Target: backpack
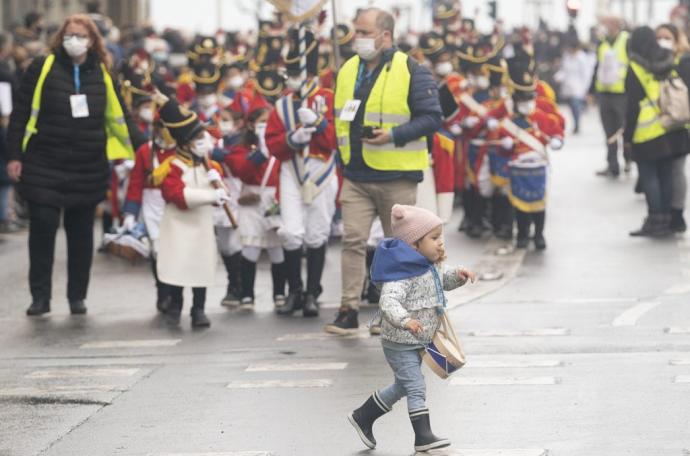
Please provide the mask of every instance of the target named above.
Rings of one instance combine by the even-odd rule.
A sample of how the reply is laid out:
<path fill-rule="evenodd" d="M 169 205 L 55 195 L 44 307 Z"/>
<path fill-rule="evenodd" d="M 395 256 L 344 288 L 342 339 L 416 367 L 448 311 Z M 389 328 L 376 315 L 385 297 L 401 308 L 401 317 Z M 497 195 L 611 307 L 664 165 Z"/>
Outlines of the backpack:
<path fill-rule="evenodd" d="M 669 77 L 659 82 L 660 86 L 659 108 L 661 112 L 660 119 L 663 126 L 668 130 L 683 128 L 686 124 L 690 123 L 690 94 L 687 86 L 674 70 Z"/>

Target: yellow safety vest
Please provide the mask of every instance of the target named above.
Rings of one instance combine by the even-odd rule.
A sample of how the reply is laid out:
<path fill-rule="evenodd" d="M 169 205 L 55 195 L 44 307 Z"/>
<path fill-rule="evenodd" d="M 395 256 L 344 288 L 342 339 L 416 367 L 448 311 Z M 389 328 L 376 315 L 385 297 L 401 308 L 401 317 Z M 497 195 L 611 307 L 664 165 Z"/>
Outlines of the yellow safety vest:
<path fill-rule="evenodd" d="M 629 65 L 642 86 L 646 95 L 639 103 L 639 112 L 632 142 L 638 144 L 650 141 L 663 135 L 668 132 L 664 127 L 661 121 L 661 111 L 659 106 L 660 94 L 660 82 L 654 76 L 654 75 L 632 60 Z"/>
<path fill-rule="evenodd" d="M 124 113 L 117 96 L 112 79 L 105 65 L 101 65 L 106 91 L 105 125 L 107 140 L 107 156 L 109 160 L 134 159 L 134 150 L 129 136 L 129 132 L 125 122 Z M 32 97 L 31 114 L 25 128 L 25 132 L 22 144 L 22 152 L 26 152 L 30 138 L 38 132 L 37 125 L 40 110 L 43 87 L 46 79 L 55 61 L 55 55 L 51 54 L 46 59 L 44 63 Z"/>
<path fill-rule="evenodd" d="M 612 46 L 606 39 L 599 46 L 597 55 L 599 66 L 603 63 L 605 55 L 612 49 L 615 51 L 617 59 L 620 64 L 620 69 L 617 80 L 614 84 L 605 85 L 600 82 L 598 76 L 596 80 L 595 87 L 598 92 L 604 92 L 622 94 L 625 92 L 625 82 L 629 60 L 627 49 L 627 44 L 629 36 L 628 32 L 623 31 L 618 36 Z"/>
<path fill-rule="evenodd" d="M 369 96 L 365 107 L 358 108 L 365 109 L 363 125 L 390 131 L 395 127 L 410 122 L 411 113 L 408 103 L 408 98 L 411 75 L 408 66 L 408 56 L 401 52 L 395 52 L 391 62 L 380 73 Z M 387 171 L 419 171 L 429 167 L 429 162 L 426 138 L 418 138 L 401 147 L 397 147 L 392 143 L 378 146 L 362 143 L 362 153 L 365 164 L 374 170 Z M 348 101 L 354 99 L 355 86 L 360 66 L 360 56 L 354 56 L 345 63 L 338 74 L 335 96 L 335 125 L 339 151 L 344 164 L 349 164 L 351 157 L 350 134 L 350 122 L 340 120 L 340 112 Z"/>

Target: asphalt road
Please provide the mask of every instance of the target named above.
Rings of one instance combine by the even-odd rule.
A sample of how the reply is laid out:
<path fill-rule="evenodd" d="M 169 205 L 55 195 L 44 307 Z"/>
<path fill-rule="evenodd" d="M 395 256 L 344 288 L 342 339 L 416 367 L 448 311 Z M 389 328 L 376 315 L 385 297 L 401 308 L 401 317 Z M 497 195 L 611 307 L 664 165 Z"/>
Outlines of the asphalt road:
<path fill-rule="evenodd" d="M 11 455 L 178 455 L 232 456 L 413 455 L 413 435 L 403 401 L 375 425 L 378 449 L 366 452 L 345 416 L 372 392 L 392 381 L 377 338 L 370 337 L 363 325 L 361 334 L 344 339 L 323 334 L 322 325 L 332 320 L 339 294 L 339 248 L 336 243 L 328 254 L 323 310 L 319 319 L 281 318 L 271 314 L 268 265 L 260 266 L 257 311 L 252 314 L 233 313 L 217 305 L 223 293 L 223 275 L 209 294 L 210 331 L 191 331 L 187 315 L 179 329 L 168 329 L 154 311 L 154 289 L 146 264 L 133 267 L 116 258 L 96 255 L 86 316 L 70 317 L 66 303 L 64 239 L 60 239 L 54 275 L 53 313 L 37 319 L 23 315 L 28 304 L 26 233 L 3 236 L 0 247 L 0 456 Z M 495 240 L 470 241 L 456 229 L 459 213 L 445 231 L 450 261 L 479 268 L 480 273 L 500 272 L 502 280 L 464 287 L 450 294 L 451 317 L 462 338 L 469 359 L 467 366 L 446 382 L 426 371 L 429 404 L 434 432 L 452 439 L 452 448 L 435 454 L 474 456 L 552 456 L 687 455 L 690 444 L 690 243 L 684 235 L 664 240 L 632 239 L 626 233 L 641 223 L 645 206 L 641 197 L 633 194 L 634 176 L 609 181 L 593 175 L 604 162 L 603 139 L 595 112 L 588 114 L 580 137 L 569 137 L 565 149 L 552 155 L 550 194 L 546 235 L 549 246 L 545 252 L 505 252 Z M 368 307 L 359 320 L 364 324 L 375 313 Z"/>

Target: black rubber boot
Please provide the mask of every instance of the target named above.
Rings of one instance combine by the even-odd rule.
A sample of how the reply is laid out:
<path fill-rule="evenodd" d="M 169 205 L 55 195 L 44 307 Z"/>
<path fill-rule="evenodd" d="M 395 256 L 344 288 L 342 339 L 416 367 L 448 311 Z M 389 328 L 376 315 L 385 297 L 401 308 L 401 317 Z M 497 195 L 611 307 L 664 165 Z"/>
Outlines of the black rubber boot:
<path fill-rule="evenodd" d="M 256 272 L 256 263 L 253 262 L 241 256 L 241 298 L 254 298 L 254 291 Z"/>
<path fill-rule="evenodd" d="M 221 305 L 228 307 L 235 307 L 240 304 L 241 282 L 241 253 L 237 253 L 230 256 L 223 256 L 223 261 L 227 274 L 227 279 L 228 283 L 227 288 L 226 295 L 221 302 Z"/>
<path fill-rule="evenodd" d="M 410 412 L 409 416 L 415 433 L 415 441 L 414 446 L 416 451 L 428 451 L 434 449 L 443 448 L 451 445 L 448 439 L 438 437 L 433 434 L 430 425 L 429 410 L 425 408 L 416 411 Z"/>
<path fill-rule="evenodd" d="M 28 316 L 36 316 L 51 312 L 50 304 L 50 300 L 37 299 L 32 302 L 30 306 L 26 312 Z"/>
<path fill-rule="evenodd" d="M 271 267 L 272 282 L 273 288 L 273 294 L 274 300 L 275 302 L 277 297 L 284 305 L 285 295 L 285 285 L 286 281 L 285 272 L 285 263 L 272 264 Z"/>
<path fill-rule="evenodd" d="M 285 301 L 285 305 L 277 309 L 277 314 L 287 316 L 302 308 L 302 290 L 301 271 L 302 249 L 285 250 L 285 269 L 289 287 L 289 293 Z"/>
<path fill-rule="evenodd" d="M 318 317 L 319 311 L 318 296 L 322 293 L 321 280 L 323 271 L 325 264 L 326 246 L 325 244 L 318 248 L 311 248 L 307 250 L 307 287 L 306 294 L 303 305 L 303 317 Z"/>
<path fill-rule="evenodd" d="M 687 225 L 683 215 L 683 209 L 671 209 L 671 214 L 670 229 L 674 232 L 679 233 L 684 233 L 687 229 Z"/>
<path fill-rule="evenodd" d="M 464 189 L 462 192 L 462 203 L 464 211 L 464 215 L 460 225 L 457 231 L 465 231 L 469 228 L 470 224 L 475 212 L 474 207 L 475 200 L 473 198 L 473 189 Z"/>
<path fill-rule="evenodd" d="M 494 233 L 497 238 L 504 240 L 512 240 L 513 236 L 513 208 L 507 196 L 498 194 L 494 198 L 493 205 L 493 209 L 495 212 L 496 225 Z"/>
<path fill-rule="evenodd" d="M 357 432 L 362 441 L 367 447 L 371 449 L 375 448 L 377 442 L 373 434 L 373 425 L 375 421 L 383 415 L 391 411 L 391 408 L 386 405 L 380 398 L 377 391 L 367 399 L 363 405 L 349 414 L 348 419 Z"/>
<path fill-rule="evenodd" d="M 191 317 L 191 325 L 195 328 L 206 328 L 211 326 L 210 321 L 206 315 L 205 312 L 206 288 L 200 287 L 198 288 L 193 288 L 193 305 L 190 313 Z"/>
<path fill-rule="evenodd" d="M 157 310 L 161 313 L 165 313 L 167 307 L 169 303 L 169 291 L 166 284 L 165 284 L 159 280 L 157 272 L 157 262 L 154 257 L 151 262 L 152 271 L 156 285 L 157 293 L 156 306 Z"/>
<path fill-rule="evenodd" d="M 471 198 L 473 199 L 472 208 L 472 213 L 466 233 L 470 238 L 475 239 L 480 238 L 484 230 L 483 223 L 484 213 L 486 209 L 486 200 L 479 194 L 478 190 L 473 189 L 471 193 Z"/>
<path fill-rule="evenodd" d="M 545 211 L 541 211 L 533 214 L 532 215 L 534 221 L 535 231 L 534 238 L 534 242 L 536 250 L 542 250 L 546 249 L 546 242 L 543 234 L 545 223 Z"/>
<path fill-rule="evenodd" d="M 167 310 L 165 314 L 165 319 L 166 323 L 170 326 L 179 326 L 183 304 L 183 288 L 175 286 L 169 286 L 171 291 L 170 296 L 171 298 Z"/>
<path fill-rule="evenodd" d="M 516 247 L 520 249 L 527 248 L 528 244 L 529 232 L 531 221 L 531 215 L 516 209 L 515 215 L 518 229 L 517 236 L 517 242 Z"/>

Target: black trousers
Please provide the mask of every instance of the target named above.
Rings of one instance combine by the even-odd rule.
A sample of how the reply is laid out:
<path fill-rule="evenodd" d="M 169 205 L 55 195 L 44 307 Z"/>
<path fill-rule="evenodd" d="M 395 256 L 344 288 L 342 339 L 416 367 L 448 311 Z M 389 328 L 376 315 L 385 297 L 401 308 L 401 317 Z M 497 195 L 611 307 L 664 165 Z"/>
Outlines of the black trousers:
<path fill-rule="evenodd" d="M 62 213 L 67 242 L 67 270 L 68 274 L 67 295 L 69 301 L 86 299 L 93 256 L 93 234 L 95 210 L 95 206 L 85 206 L 61 209 L 62 208 L 30 202 L 29 207 L 30 224 L 29 237 L 29 253 L 30 259 L 29 280 L 30 288 L 33 300 L 50 300 L 52 296 L 52 274 L 53 268 L 56 236 Z"/>

